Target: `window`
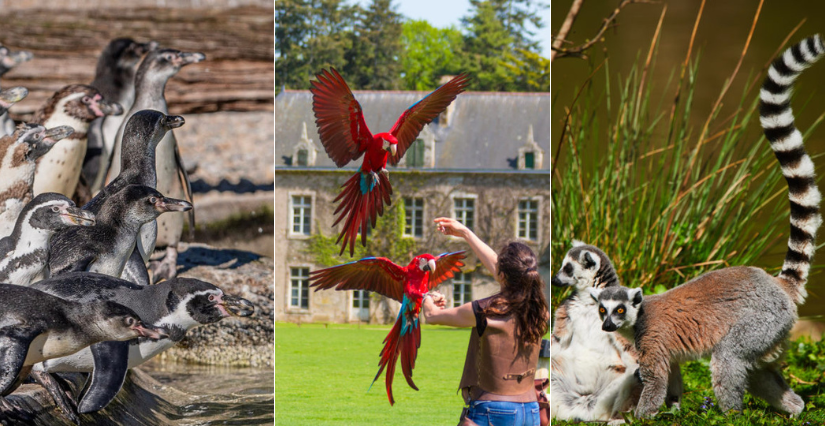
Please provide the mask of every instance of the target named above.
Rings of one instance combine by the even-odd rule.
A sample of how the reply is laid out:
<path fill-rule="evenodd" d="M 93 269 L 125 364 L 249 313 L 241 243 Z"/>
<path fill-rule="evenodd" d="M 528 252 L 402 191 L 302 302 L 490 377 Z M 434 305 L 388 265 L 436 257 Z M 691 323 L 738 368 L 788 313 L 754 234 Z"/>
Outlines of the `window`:
<path fill-rule="evenodd" d="M 404 198 L 405 208 L 405 223 L 404 236 L 420 238 L 423 237 L 423 198 Z"/>
<path fill-rule="evenodd" d="M 297 153 L 297 161 L 296 165 L 299 166 L 307 166 L 308 164 L 308 151 L 305 149 L 299 149 Z"/>
<path fill-rule="evenodd" d="M 410 146 L 405 154 L 407 167 L 424 167 L 424 155 L 425 147 L 423 139 L 416 139 Z"/>
<path fill-rule="evenodd" d="M 470 273 L 456 273 L 453 279 L 453 306 L 456 307 L 472 301 L 472 296 L 471 277 Z"/>
<path fill-rule="evenodd" d="M 535 153 L 533 152 L 527 152 L 523 155 L 525 155 L 525 168 L 528 169 L 535 169 Z"/>
<path fill-rule="evenodd" d="M 305 195 L 300 195 L 296 196 L 292 196 L 292 234 L 311 235 L 311 217 L 312 203 L 311 196 Z"/>
<path fill-rule="evenodd" d="M 309 289 L 309 268 L 303 267 L 292 267 L 290 270 L 290 307 L 308 309 Z"/>
<path fill-rule="evenodd" d="M 474 198 L 454 198 L 454 211 L 455 219 L 462 223 L 471 230 L 473 229 L 474 221 Z"/>
<path fill-rule="evenodd" d="M 369 309 L 369 292 L 365 290 L 355 290 L 353 293 L 353 303 L 352 307 L 356 309 Z"/>
<path fill-rule="evenodd" d="M 517 234 L 518 238 L 536 241 L 538 233 L 538 200 L 533 200 L 525 199 L 519 201 L 518 208 L 518 217 Z"/>

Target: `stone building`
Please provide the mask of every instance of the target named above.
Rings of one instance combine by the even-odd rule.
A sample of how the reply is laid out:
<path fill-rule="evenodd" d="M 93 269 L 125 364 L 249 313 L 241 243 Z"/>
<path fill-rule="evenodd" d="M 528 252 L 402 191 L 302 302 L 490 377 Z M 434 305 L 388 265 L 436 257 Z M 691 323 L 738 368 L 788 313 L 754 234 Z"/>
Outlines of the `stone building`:
<path fill-rule="evenodd" d="M 515 93 L 467 92 L 460 95 L 441 116 L 425 127 L 397 167 L 388 166 L 393 192 L 392 207 L 385 210 L 385 218 L 395 213 L 397 236 L 380 235 L 385 228 L 370 230 L 368 248 L 373 249 L 373 240 L 415 245 L 406 255 L 391 260 L 404 267 L 416 254 L 469 250 L 462 273 L 438 286 L 452 306 L 493 294 L 498 288 L 494 278 L 481 264 L 462 240 L 439 234 L 432 219 L 442 216 L 458 218 L 496 250 L 509 241 L 520 240 L 530 245 L 540 257 L 540 271 L 547 284 L 546 293 L 549 301 L 550 263 L 550 172 L 549 157 L 550 135 L 550 95 L 546 93 Z M 307 278 L 310 271 L 326 267 L 331 254 L 337 254 L 340 245 L 332 245 L 341 225 L 333 228 L 335 203 L 340 186 L 358 170 L 361 158 L 339 170 L 329 158 L 318 138 L 309 92 L 284 90 L 275 98 L 275 269 L 276 319 L 281 321 L 310 322 L 392 321 L 397 313 L 398 304 L 379 295 L 358 291 L 312 291 L 307 288 Z M 355 95 L 362 107 L 367 124 L 373 133 L 389 131 L 401 113 L 427 93 L 402 91 L 356 91 Z M 390 256 L 381 252 L 362 252 L 366 256 Z M 339 261 L 350 261 L 347 252 Z"/>

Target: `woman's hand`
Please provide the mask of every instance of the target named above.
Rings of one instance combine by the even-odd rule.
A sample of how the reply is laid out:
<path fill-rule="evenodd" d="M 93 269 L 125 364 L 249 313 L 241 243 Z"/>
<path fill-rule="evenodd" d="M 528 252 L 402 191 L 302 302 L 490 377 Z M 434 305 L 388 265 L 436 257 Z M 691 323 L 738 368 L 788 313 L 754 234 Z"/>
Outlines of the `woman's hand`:
<path fill-rule="evenodd" d="M 470 231 L 467 227 L 456 219 L 443 217 L 441 217 L 434 219 L 434 223 L 435 222 L 439 231 L 446 235 L 449 235 L 459 237 L 466 239 Z"/>

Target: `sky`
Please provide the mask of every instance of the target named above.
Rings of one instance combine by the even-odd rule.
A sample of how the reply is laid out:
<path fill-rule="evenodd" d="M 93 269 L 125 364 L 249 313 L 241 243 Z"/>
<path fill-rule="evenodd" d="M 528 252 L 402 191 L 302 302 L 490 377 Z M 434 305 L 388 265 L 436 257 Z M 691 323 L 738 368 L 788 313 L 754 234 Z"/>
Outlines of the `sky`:
<path fill-rule="evenodd" d="M 441 28 L 453 25 L 460 28 L 460 19 L 468 14 L 470 7 L 470 0 L 395 0 L 391 3 L 397 7 L 397 11 L 408 18 L 418 20 L 425 20 L 435 27 Z M 543 11 L 544 28 L 538 31 L 533 38 L 540 41 L 543 56 L 549 59 L 551 50 L 550 11 L 549 7 Z M 363 6 L 367 6 L 371 0 L 350 0 L 351 4 L 357 3 Z"/>

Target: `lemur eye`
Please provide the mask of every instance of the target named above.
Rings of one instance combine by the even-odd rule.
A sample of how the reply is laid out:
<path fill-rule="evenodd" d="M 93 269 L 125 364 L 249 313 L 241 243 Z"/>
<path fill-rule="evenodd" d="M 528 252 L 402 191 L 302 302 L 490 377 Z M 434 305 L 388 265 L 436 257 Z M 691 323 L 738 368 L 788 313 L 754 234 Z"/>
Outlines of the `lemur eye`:
<path fill-rule="evenodd" d="M 616 312 L 619 314 L 623 314 L 624 313 L 624 309 L 622 308 L 618 308 Z"/>
<path fill-rule="evenodd" d="M 50 209 L 54 212 L 59 212 L 59 207 L 55 206 L 54 206 Z"/>
<path fill-rule="evenodd" d="M 604 307 L 600 307 L 599 310 L 600 313 L 605 313 L 606 311 Z"/>

